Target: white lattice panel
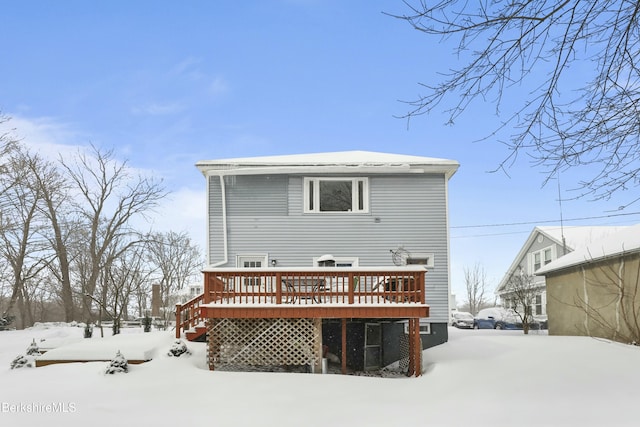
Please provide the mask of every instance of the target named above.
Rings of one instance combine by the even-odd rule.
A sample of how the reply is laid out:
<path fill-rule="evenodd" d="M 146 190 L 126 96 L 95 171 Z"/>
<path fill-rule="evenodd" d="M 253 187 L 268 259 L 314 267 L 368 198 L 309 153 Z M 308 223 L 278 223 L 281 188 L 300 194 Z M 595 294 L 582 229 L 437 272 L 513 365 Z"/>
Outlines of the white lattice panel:
<path fill-rule="evenodd" d="M 208 352 L 209 366 L 216 369 L 249 366 L 271 366 L 314 365 L 318 363 L 318 356 L 313 350 L 320 347 L 321 331 L 315 327 L 313 319 L 208 319 L 209 347 Z"/>

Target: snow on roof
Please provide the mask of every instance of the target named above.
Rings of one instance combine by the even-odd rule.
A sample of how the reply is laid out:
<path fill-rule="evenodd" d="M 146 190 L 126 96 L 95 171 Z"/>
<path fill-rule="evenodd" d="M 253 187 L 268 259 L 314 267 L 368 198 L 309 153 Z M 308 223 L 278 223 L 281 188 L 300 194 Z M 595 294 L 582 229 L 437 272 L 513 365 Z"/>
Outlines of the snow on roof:
<path fill-rule="evenodd" d="M 599 239 L 592 240 L 590 243 L 576 247 L 574 251 L 558 259 L 539 269 L 536 274 L 540 275 L 588 262 L 600 260 L 625 253 L 640 251 L 640 224 L 628 227 L 617 227 L 623 229 Z"/>
<path fill-rule="evenodd" d="M 333 152 L 256 157 L 238 158 L 214 160 L 205 160 L 197 162 L 196 166 L 205 175 L 210 171 L 232 171 L 236 173 L 243 171 L 247 173 L 264 173 L 263 168 L 273 173 L 286 173 L 297 167 L 302 167 L 306 170 L 321 169 L 329 169 L 339 171 L 343 168 L 375 168 L 380 170 L 384 168 L 401 169 L 413 172 L 421 172 L 416 167 L 426 168 L 431 172 L 436 171 L 446 173 L 449 177 L 453 175 L 459 166 L 458 161 L 438 158 L 364 151 L 344 151 L 340 152 Z"/>
<path fill-rule="evenodd" d="M 563 227 L 557 226 L 538 226 L 536 229 L 552 238 L 561 244 L 563 235 L 569 249 L 574 250 L 590 243 L 595 242 L 615 233 L 627 228 L 626 226 L 567 226 Z"/>
<path fill-rule="evenodd" d="M 585 246 L 592 242 L 600 240 L 607 236 L 628 228 L 627 226 L 536 226 L 532 231 L 497 287 L 496 292 L 506 289 L 509 280 L 520 264 L 523 258 L 528 252 L 531 245 L 537 237 L 538 233 L 542 233 L 553 240 L 559 245 L 563 246 L 563 237 L 568 250 L 572 251 L 577 248 Z"/>

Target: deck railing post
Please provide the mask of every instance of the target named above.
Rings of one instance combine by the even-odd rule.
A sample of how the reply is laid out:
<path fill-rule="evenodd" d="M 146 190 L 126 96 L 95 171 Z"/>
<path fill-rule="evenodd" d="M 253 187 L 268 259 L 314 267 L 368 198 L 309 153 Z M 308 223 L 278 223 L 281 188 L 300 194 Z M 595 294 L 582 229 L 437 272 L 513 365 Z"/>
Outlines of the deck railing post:
<path fill-rule="evenodd" d="M 204 299 L 203 303 L 207 304 L 211 302 L 211 290 L 210 279 L 211 273 L 204 272 L 204 294 L 203 299 Z"/>
<path fill-rule="evenodd" d="M 417 377 L 421 376 L 422 370 L 422 342 L 420 332 L 420 318 L 415 318 L 414 321 L 414 329 L 415 327 L 414 338 L 415 341 L 414 346 L 415 353 L 414 360 L 414 376 Z"/>
<path fill-rule="evenodd" d="M 281 304 L 282 302 L 282 275 L 280 272 L 276 273 L 275 285 L 276 291 L 276 304 Z"/>
<path fill-rule="evenodd" d="M 353 273 L 348 273 L 348 300 L 349 304 L 354 304 L 355 300 L 354 296 L 356 284 L 355 281 L 355 277 Z"/>
<path fill-rule="evenodd" d="M 176 304 L 176 308 L 175 312 L 176 316 L 176 326 L 175 330 L 176 335 L 176 339 L 180 339 L 181 335 L 182 323 L 181 315 L 182 313 L 181 308 L 182 308 L 181 304 Z"/>

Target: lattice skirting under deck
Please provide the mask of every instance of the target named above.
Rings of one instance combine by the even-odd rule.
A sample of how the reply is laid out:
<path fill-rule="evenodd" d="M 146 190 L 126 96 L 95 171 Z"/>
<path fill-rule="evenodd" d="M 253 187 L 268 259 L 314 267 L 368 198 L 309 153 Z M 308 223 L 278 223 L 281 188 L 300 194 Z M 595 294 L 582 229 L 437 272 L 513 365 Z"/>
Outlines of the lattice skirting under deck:
<path fill-rule="evenodd" d="M 400 336 L 399 342 L 400 348 L 400 352 L 399 369 L 404 372 L 407 372 L 409 367 L 409 356 L 410 350 L 409 339 L 409 335 L 405 333 Z"/>
<path fill-rule="evenodd" d="M 229 370 L 255 366 L 284 366 L 301 365 L 318 366 L 321 357 L 322 335 L 319 319 L 207 319 L 208 335 L 208 359 L 209 369 L 225 369 Z"/>

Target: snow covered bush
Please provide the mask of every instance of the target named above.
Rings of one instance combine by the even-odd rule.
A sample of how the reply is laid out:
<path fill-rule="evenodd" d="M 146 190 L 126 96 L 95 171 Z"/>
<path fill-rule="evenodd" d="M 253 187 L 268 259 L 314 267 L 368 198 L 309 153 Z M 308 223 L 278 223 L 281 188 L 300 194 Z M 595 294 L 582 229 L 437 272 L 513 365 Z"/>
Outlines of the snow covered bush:
<path fill-rule="evenodd" d="M 183 341 L 178 339 L 172 345 L 168 353 L 169 356 L 173 356 L 178 357 L 184 354 L 190 355 L 192 353 L 191 352 Z"/>
<path fill-rule="evenodd" d="M 10 364 L 11 368 L 11 369 L 15 369 L 24 367 L 28 367 L 30 368 L 35 366 L 35 356 L 18 355 Z"/>
<path fill-rule="evenodd" d="M 113 374 L 122 372 L 127 374 L 128 370 L 128 362 L 126 358 L 122 355 L 120 351 L 118 351 L 114 359 L 110 363 L 105 372 L 107 374 Z"/>
<path fill-rule="evenodd" d="M 84 328 L 84 338 L 91 338 L 92 336 L 93 330 L 93 326 L 91 323 L 87 322 Z"/>
<path fill-rule="evenodd" d="M 4 317 L 0 317 L 0 331 L 6 330 L 10 329 L 10 325 L 13 321 L 14 320 L 14 316 L 6 316 Z"/>
<path fill-rule="evenodd" d="M 39 348 L 34 338 L 31 344 L 27 347 L 26 351 L 26 355 L 19 355 L 12 361 L 10 365 L 11 369 L 15 369 L 25 367 L 34 367 L 36 357 L 41 355 Z"/>
<path fill-rule="evenodd" d="M 40 356 L 41 354 L 38 346 L 34 338 L 32 342 L 30 345 L 29 345 L 26 351 L 26 355 L 33 356 Z"/>
<path fill-rule="evenodd" d="M 144 332 L 150 332 L 151 330 L 152 323 L 152 319 L 150 316 L 146 315 L 145 316 L 142 320 L 142 324 L 144 328 Z"/>

